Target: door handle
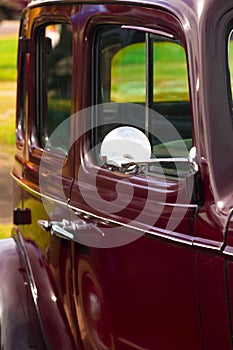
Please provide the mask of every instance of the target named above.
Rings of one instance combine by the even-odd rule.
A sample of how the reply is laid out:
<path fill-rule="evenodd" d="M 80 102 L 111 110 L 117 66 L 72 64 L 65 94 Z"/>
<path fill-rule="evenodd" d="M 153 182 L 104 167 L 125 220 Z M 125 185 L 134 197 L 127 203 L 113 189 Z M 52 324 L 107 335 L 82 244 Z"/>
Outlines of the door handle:
<path fill-rule="evenodd" d="M 40 220 L 37 221 L 38 225 L 44 230 L 48 232 L 49 231 L 50 231 L 52 235 L 56 236 L 56 237 L 68 240 L 73 240 L 74 238 L 74 232 L 78 229 L 82 227 L 83 229 L 87 224 L 82 220 L 78 220 L 72 223 L 68 222 L 70 221 L 63 219 L 65 220 L 60 221 L 56 221 Z"/>
<path fill-rule="evenodd" d="M 51 234 L 57 237 L 69 240 L 73 240 L 74 236 L 73 233 L 70 232 L 65 229 L 57 224 L 53 224 L 51 228 Z"/>
<path fill-rule="evenodd" d="M 98 228 L 98 223 L 93 221 L 89 218 L 85 217 L 86 219 L 85 221 L 81 218 L 77 220 L 70 222 L 64 219 L 60 221 L 38 220 L 37 223 L 44 231 L 49 232 L 54 236 L 62 239 L 69 240 L 73 240 L 79 242 L 80 239 L 88 234 L 97 237 L 97 236 L 102 239 L 105 238 L 105 234 L 101 228 Z M 92 221 L 88 223 L 86 220 Z"/>

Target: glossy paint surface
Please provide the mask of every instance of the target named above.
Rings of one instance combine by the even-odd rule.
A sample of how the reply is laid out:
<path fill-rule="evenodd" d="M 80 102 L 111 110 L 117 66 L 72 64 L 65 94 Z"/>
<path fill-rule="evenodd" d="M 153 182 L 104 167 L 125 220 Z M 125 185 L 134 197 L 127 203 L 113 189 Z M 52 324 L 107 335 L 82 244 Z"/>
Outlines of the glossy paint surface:
<path fill-rule="evenodd" d="M 153 348 L 168 348 L 176 346 L 184 350 L 188 343 L 190 349 L 201 348 L 201 343 L 198 302 L 198 292 L 196 284 L 195 261 L 195 255 L 192 251 L 171 245 L 168 246 L 164 243 L 142 238 L 130 245 L 130 253 L 127 246 L 111 249 L 92 249 L 88 256 L 76 244 L 75 251 L 75 270 L 76 294 L 79 290 L 79 300 L 81 311 L 77 310 L 80 320 L 85 326 L 83 332 L 84 344 L 96 344 L 101 350 L 105 346 L 118 349 L 133 349 L 137 347 L 144 349 Z M 147 251 L 146 258 L 143 252 Z"/>
<path fill-rule="evenodd" d="M 34 305 L 27 277 L 25 266 L 21 258 L 16 244 L 13 239 L 9 239 L 0 242 L 1 256 L 0 276 L 1 280 L 0 301 L 0 342 L 1 348 L 14 349 L 28 349 L 31 347 L 45 349 L 45 345 L 38 320 L 35 306 Z"/>
<path fill-rule="evenodd" d="M 15 330 L 15 320 L 8 316 L 10 302 L 16 304 L 30 295 L 28 309 L 33 316 L 29 322 L 26 318 L 23 323 L 34 327 L 35 336 L 40 348 L 75 348 L 87 350 L 125 350 L 142 349 L 207 350 L 232 349 L 233 286 L 232 277 L 233 239 L 232 231 L 233 185 L 232 177 L 233 163 L 232 153 L 233 147 L 232 127 L 226 62 L 227 58 L 227 37 L 233 27 L 233 9 L 231 0 L 180 0 L 168 1 L 164 0 L 134 1 L 118 1 L 113 4 L 106 2 L 53 1 L 32 1 L 23 18 L 19 36 L 30 39 L 28 52 L 20 51 L 18 60 L 17 145 L 13 175 L 16 182 L 16 206 L 29 207 L 32 212 L 32 225 L 23 227 L 15 232 L 19 246 L 23 248 L 27 269 L 24 279 L 13 277 L 21 266 L 13 241 L 0 244 L 0 277 L 7 281 L 0 289 L 0 320 L 4 319 L 11 335 Z M 133 201 L 126 209 L 110 214 L 98 210 L 90 204 L 92 197 L 91 187 L 97 166 L 90 157 L 86 157 L 90 140 L 86 136 L 74 144 L 68 154 L 62 171 L 63 193 L 59 191 L 60 174 L 52 171 L 62 156 L 52 152 L 48 166 L 46 199 L 50 206 L 49 218 L 41 201 L 39 181 L 40 162 L 43 150 L 39 144 L 37 129 L 36 62 L 37 28 L 55 22 L 72 23 L 73 31 L 72 112 L 78 112 L 92 105 L 92 77 L 94 35 L 99 25 L 113 24 L 143 26 L 171 33 L 181 40 L 186 50 L 193 122 L 193 142 L 197 149 L 197 160 L 200 177 L 196 184 L 193 202 L 186 206 L 176 201 L 179 188 L 175 180 L 162 181 L 157 177 L 147 183 L 140 177 L 130 178 L 135 190 Z M 137 235 L 138 231 L 129 224 L 142 210 L 147 198 L 147 186 L 166 193 L 165 209 L 161 212 L 155 196 L 145 216 L 146 220 L 142 226 L 143 235 L 133 243 L 113 248 L 103 248 L 84 245 L 79 232 L 72 242 L 40 229 L 37 220 L 58 220 L 80 218 L 88 225 L 83 235 L 84 239 L 92 236 L 95 228 L 119 229 L 121 235 Z M 109 202 L 115 192 L 118 179 L 105 169 L 98 169 L 98 189 L 103 199 Z M 165 229 L 175 209 L 177 217 L 183 214 L 183 219 L 173 231 Z M 6 335 L 3 322 L 1 322 L 1 342 L 10 350 L 10 334 Z M 85 127 L 86 118 L 77 118 L 71 126 L 74 132 Z M 14 258 L 10 274 L 6 275 L 6 265 L 2 264 L 12 253 Z M 24 292 L 20 298 L 15 292 L 2 308 L 8 292 L 12 287 Z M 125 202 L 129 184 L 125 182 L 120 194 Z M 187 180 L 182 187 L 183 194 L 193 189 Z M 159 219 L 148 229 L 146 223 L 151 221 L 158 211 Z M 85 201 L 82 195 L 83 191 L 89 196 L 90 201 Z M 24 284 L 29 282 L 30 288 L 25 293 Z M 85 180 L 81 183 L 79 179 L 80 172 Z"/>

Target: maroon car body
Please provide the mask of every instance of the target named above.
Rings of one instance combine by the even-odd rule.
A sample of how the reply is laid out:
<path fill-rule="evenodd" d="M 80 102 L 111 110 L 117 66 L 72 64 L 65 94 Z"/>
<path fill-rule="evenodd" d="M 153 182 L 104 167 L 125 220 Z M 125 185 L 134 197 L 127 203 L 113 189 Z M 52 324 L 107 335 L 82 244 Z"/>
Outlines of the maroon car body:
<path fill-rule="evenodd" d="M 16 152 L 12 176 L 14 180 L 14 225 L 12 238 L 0 241 L 0 347 L 5 349 L 233 350 L 233 170 L 232 90 L 231 32 L 233 31 L 233 3 L 229 0 L 126 0 L 96 2 L 98 1 L 31 0 L 21 20 L 18 55 L 18 91 L 17 90 L 16 133 Z M 102 145 L 109 132 L 119 126 L 146 129 L 155 158 L 167 150 L 176 148 L 181 139 L 189 154 L 186 163 L 182 154 L 175 155 L 185 169 L 165 166 L 169 161 L 163 160 L 159 172 L 156 166 L 141 166 L 127 155 L 124 157 L 133 163 L 125 164 L 117 161 L 104 163 L 98 144 Z M 172 84 L 168 73 L 165 88 L 158 77 L 165 64 L 167 73 L 174 63 L 178 73 Z M 117 149 L 121 149 L 121 145 L 128 145 L 128 139 L 114 140 L 107 149 L 117 141 Z M 166 45 L 167 54 L 157 60 L 156 52 Z M 125 57 L 133 64 L 132 74 L 128 65 L 125 71 Z M 182 93 L 173 94 L 175 86 L 180 86 Z M 174 57 L 182 57 L 182 70 Z M 176 129 L 179 135 L 179 141 L 171 130 Z M 131 152 L 141 148 L 137 143 Z M 131 57 L 126 49 L 131 47 Z"/>

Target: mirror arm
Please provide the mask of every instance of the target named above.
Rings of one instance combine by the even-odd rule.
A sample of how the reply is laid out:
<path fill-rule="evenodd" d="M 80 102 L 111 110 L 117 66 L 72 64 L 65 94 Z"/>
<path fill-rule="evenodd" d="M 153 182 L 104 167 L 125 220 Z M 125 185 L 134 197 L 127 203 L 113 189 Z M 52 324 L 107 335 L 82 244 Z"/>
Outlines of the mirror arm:
<path fill-rule="evenodd" d="M 153 159 L 149 159 L 145 161 L 135 161 L 121 164 L 122 167 L 127 167 L 132 166 L 136 164 L 140 165 L 144 165 L 156 163 L 165 163 L 178 162 L 182 163 L 187 162 L 189 162 L 189 159 L 187 158 L 155 158 Z"/>
<path fill-rule="evenodd" d="M 189 163 L 190 167 L 191 173 L 195 173 L 194 174 L 198 172 L 198 164 L 189 158 L 154 158 L 156 159 L 151 159 L 144 161 L 130 161 L 125 163 L 117 164 L 117 162 L 111 161 L 105 162 L 104 167 L 108 169 L 110 171 L 120 176 L 130 176 L 137 175 L 145 170 L 145 166 L 149 164 L 158 163 L 169 163 L 173 162 L 178 163 Z"/>

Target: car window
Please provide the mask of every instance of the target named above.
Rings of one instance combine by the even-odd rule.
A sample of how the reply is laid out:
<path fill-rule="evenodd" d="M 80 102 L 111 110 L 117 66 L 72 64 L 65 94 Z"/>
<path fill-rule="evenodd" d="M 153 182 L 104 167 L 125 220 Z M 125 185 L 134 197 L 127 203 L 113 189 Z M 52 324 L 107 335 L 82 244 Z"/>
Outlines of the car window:
<path fill-rule="evenodd" d="M 38 107 L 37 105 L 38 116 L 37 120 L 39 133 L 39 140 L 42 147 L 48 142 L 51 135 L 60 124 L 71 115 L 72 61 L 72 30 L 70 24 L 52 24 L 40 29 L 38 36 L 37 51 L 37 95 Z M 52 147 L 62 151 L 68 151 L 69 138 L 68 129 L 66 128 L 61 135 L 56 134 L 56 143 Z"/>
<path fill-rule="evenodd" d="M 19 39 L 19 43 L 18 66 L 18 75 L 22 78 L 18 80 L 17 91 L 17 121 L 16 142 L 18 147 L 20 148 L 24 144 L 25 134 L 25 124 L 26 102 L 26 69 L 28 50 L 27 44 L 27 40 L 24 36 Z"/>
<path fill-rule="evenodd" d="M 151 146 L 152 157 L 156 158 L 187 157 L 192 145 L 192 121 L 190 107 L 188 75 L 185 50 L 180 41 L 169 34 L 164 33 L 158 34 L 135 29 L 111 26 L 100 29 L 96 38 L 96 44 L 94 49 L 95 61 L 95 81 L 96 79 L 94 98 L 96 104 L 103 103 L 103 111 L 98 122 L 101 127 L 95 128 L 93 140 L 94 145 L 101 144 L 105 136 L 113 129 L 123 125 L 129 125 L 138 128 L 148 136 Z M 166 175 L 177 176 L 176 165 L 172 162 L 162 165 Z M 153 164 L 146 168 L 151 175 L 156 174 L 158 169 L 157 165 Z M 138 107 L 130 111 L 132 103 Z M 184 172 L 188 171 L 188 167 L 185 163 Z"/>

